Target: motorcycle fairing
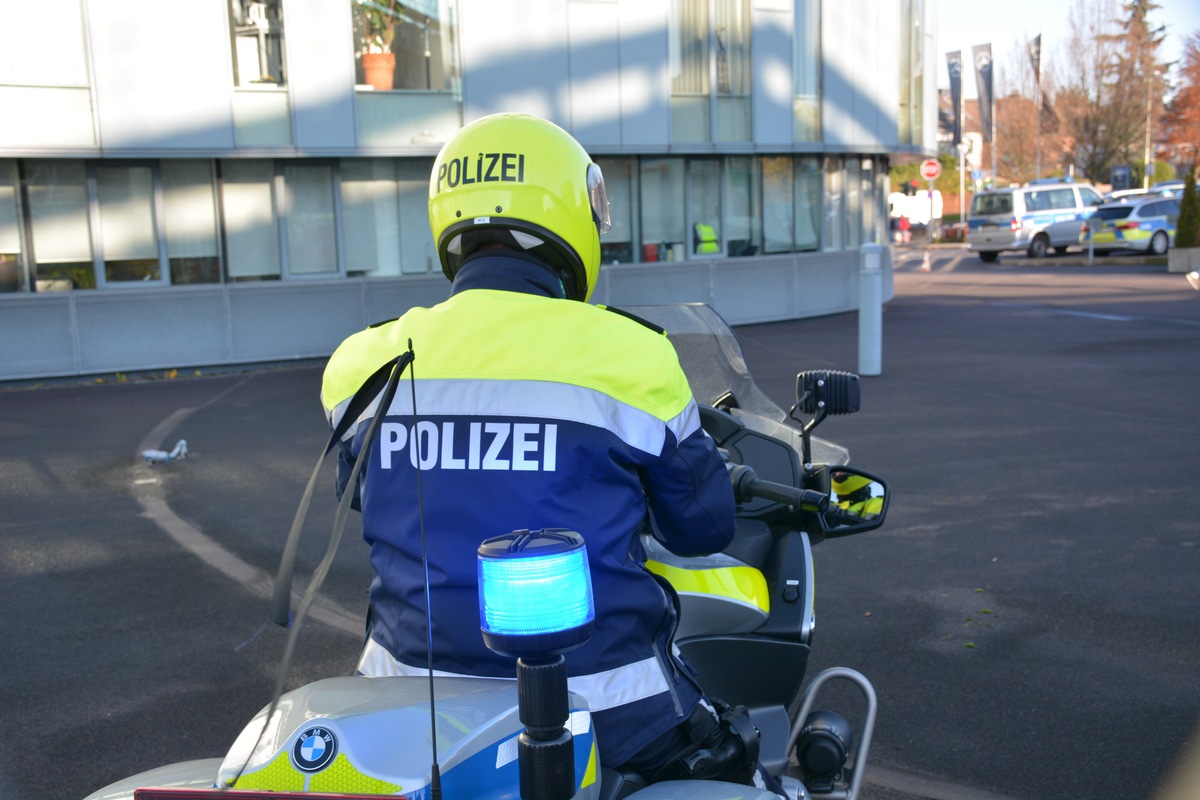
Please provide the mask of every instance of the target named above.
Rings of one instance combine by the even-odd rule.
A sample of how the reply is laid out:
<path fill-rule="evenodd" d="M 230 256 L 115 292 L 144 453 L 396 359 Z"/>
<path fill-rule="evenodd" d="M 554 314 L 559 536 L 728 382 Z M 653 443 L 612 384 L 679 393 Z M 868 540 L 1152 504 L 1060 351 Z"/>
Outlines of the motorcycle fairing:
<path fill-rule="evenodd" d="M 766 621 L 770 612 L 770 599 L 767 583 L 761 571 L 723 553 L 705 557 L 685 558 L 674 555 L 651 537 L 643 537 L 643 544 L 647 557 L 646 568 L 668 580 L 672 585 L 688 613 L 682 615 L 676 639 L 711 633 L 745 633 L 755 630 Z"/>
<path fill-rule="evenodd" d="M 266 708 L 247 725 L 221 764 L 216 784 L 243 789 L 398 794 L 417 800 L 428 797 L 433 752 L 430 746 L 429 685 L 424 677 L 333 677 L 297 689 L 283 696 L 271 723 L 261 737 Z M 436 678 L 435 687 L 439 762 L 443 791 L 450 796 L 481 798 L 509 797 L 519 783 L 516 737 L 524 728 L 518 717 L 516 681 L 462 678 Z M 572 694 L 569 726 L 573 734 L 577 797 L 588 800 L 598 796 L 597 755 L 590 716 L 583 698 Z M 303 736 L 315 729 L 326 730 L 338 752 L 324 768 L 306 773 L 296 757 Z"/>

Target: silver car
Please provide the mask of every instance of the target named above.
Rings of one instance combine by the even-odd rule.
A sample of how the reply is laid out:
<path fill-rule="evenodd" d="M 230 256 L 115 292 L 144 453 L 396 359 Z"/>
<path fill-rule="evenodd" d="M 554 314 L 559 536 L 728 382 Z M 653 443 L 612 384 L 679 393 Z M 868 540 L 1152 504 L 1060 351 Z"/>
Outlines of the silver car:
<path fill-rule="evenodd" d="M 1103 203 L 1102 197 L 1089 184 L 1049 183 L 1015 188 L 989 190 L 975 194 L 970 205 L 967 241 L 969 249 L 977 252 L 981 260 L 987 263 L 995 262 L 1001 251 L 1024 250 L 1031 259 L 1045 257 L 1052 248 L 1057 254 L 1079 244 L 1082 220 Z"/>

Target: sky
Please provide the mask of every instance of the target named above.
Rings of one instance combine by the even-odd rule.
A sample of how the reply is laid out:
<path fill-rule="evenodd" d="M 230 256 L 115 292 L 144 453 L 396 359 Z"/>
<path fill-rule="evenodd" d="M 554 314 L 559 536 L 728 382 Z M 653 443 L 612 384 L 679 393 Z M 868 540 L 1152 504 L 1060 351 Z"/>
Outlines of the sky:
<path fill-rule="evenodd" d="M 976 91 L 971 52 L 975 45 L 991 44 L 993 59 L 1007 69 L 1014 48 L 1041 34 L 1043 61 L 1060 59 L 1069 37 L 1069 15 L 1078 0 L 938 0 L 936 38 L 937 85 L 940 90 L 950 86 L 945 53 L 961 50 L 964 64 L 962 86 L 964 98 L 975 99 Z M 1160 53 L 1164 61 L 1176 61 L 1181 57 L 1185 40 L 1200 31 L 1200 0 L 1154 0 L 1161 7 L 1149 13 L 1150 23 L 1166 26 L 1165 37 Z M 1122 17 L 1120 0 L 1114 2 L 1116 20 Z"/>

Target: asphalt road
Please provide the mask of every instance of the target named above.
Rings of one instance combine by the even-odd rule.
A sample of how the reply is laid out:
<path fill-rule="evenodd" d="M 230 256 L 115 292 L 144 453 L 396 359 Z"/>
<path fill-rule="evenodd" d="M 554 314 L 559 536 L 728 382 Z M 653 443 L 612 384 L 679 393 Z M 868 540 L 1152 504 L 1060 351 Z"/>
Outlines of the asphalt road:
<path fill-rule="evenodd" d="M 928 250 L 897 252 L 896 297 L 884 310 L 883 375 L 864 378 L 862 412 L 826 421 L 819 434 L 849 447 L 854 463 L 888 477 L 895 497 L 884 529 L 817 547 L 817 629 L 811 670 L 834 665 L 852 666 L 872 679 L 881 703 L 864 800 L 1138 799 L 1162 796 L 1200 730 L 1200 495 L 1194 485 L 1199 440 L 1195 412 L 1200 389 L 1200 297 L 1181 277 L 1131 259 L 1029 261 L 1016 255 L 986 267 L 956 247 Z M 269 700 L 286 632 L 263 622 L 279 549 L 325 436 L 317 398 L 319 366 L 166 379 L 0 388 L 0 727 L 6 733 L 0 785 L 2 799 L 76 798 L 119 778 L 166 762 L 221 755 L 248 718 Z M 765 391 L 782 403 L 790 402 L 798 369 L 857 369 L 857 317 L 850 315 L 739 328 L 748 363 Z M 328 582 L 321 617 L 306 625 L 288 685 L 352 670 L 369 576 L 357 531 L 348 530 Z M 321 477 L 300 556 L 302 578 L 320 558 L 333 516 L 328 467 Z M 146 447 L 169 449 L 182 437 L 190 443 L 187 460 L 149 468 L 137 456 Z M 1200 798 L 1200 783 L 1187 783 L 1171 799 Z"/>

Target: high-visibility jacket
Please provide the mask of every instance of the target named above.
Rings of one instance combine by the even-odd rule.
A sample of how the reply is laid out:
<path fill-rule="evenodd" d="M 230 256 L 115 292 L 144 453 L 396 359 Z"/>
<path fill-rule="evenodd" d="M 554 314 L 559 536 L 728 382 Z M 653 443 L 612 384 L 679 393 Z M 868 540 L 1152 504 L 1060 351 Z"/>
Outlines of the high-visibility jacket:
<path fill-rule="evenodd" d="M 698 411 L 672 345 L 663 334 L 611 310 L 563 299 L 553 273 L 523 254 L 505 252 L 471 257 L 458 272 L 449 300 L 352 335 L 333 354 L 324 373 L 322 399 L 331 425 L 337 425 L 350 400 L 380 367 L 413 344 L 416 424 L 407 374 L 381 424 L 358 484 L 364 535 L 376 575 L 371 588 L 369 639 L 358 668 L 365 674 L 423 674 L 427 661 L 420 508 L 424 511 L 432 615 L 433 667 L 443 673 L 512 678 L 515 661 L 488 651 L 480 635 L 476 578 L 477 545 L 486 538 L 521 529 L 566 528 L 579 532 L 587 543 L 596 605 L 596 627 L 591 642 L 566 655 L 571 687 L 589 700 L 602 763 L 619 766 L 650 741 L 685 720 L 702 695 L 692 675 L 670 652 L 676 612 L 674 594 L 645 569 L 639 539 L 652 511 L 657 538 L 680 555 L 710 554 L 728 546 L 734 531 L 734 500 L 722 459 L 699 424 Z M 376 397 L 342 439 L 339 460 L 340 494 L 381 398 Z M 416 464 L 420 463 L 422 496 L 418 496 Z"/>
<path fill-rule="evenodd" d="M 703 223 L 694 223 L 694 239 L 695 243 L 694 252 L 698 254 L 714 254 L 719 252 L 719 245 L 715 228 L 711 225 Z"/>

